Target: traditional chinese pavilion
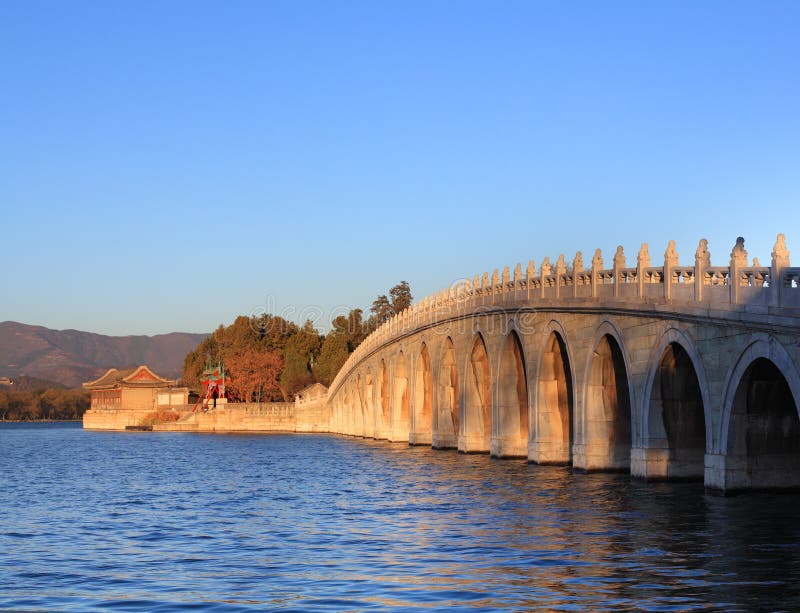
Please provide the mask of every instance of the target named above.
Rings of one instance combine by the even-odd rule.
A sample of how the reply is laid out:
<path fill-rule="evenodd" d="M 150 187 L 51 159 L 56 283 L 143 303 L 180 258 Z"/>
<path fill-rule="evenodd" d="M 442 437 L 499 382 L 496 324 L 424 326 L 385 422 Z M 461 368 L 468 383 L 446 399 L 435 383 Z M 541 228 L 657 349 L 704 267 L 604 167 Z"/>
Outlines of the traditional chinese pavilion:
<path fill-rule="evenodd" d="M 83 388 L 91 392 L 91 409 L 95 410 L 104 409 L 151 409 L 156 406 L 159 392 L 172 388 L 176 385 L 176 381 L 162 378 L 144 364 L 135 368 L 120 370 L 112 368 L 99 378 L 93 381 L 84 383 Z"/>

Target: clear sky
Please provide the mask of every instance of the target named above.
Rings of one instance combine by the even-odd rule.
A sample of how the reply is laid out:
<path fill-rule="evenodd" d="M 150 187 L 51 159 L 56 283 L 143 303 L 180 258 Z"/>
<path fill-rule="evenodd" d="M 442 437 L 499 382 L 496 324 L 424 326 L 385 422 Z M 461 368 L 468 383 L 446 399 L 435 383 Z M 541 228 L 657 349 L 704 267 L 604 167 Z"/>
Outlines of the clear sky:
<path fill-rule="evenodd" d="M 377 294 L 406 278 L 416 299 L 483 270 L 582 251 L 586 263 L 599 246 L 609 266 L 618 243 L 632 263 L 643 241 L 657 264 L 669 239 L 676 239 L 681 263 L 691 264 L 698 239 L 706 237 L 714 265 L 726 265 L 737 235 L 743 235 L 749 253 L 767 264 L 778 231 L 800 262 L 800 2 L 560 2 L 314 2 L 4 1 L 0 2 L 0 200 L 3 271 L 0 319 L 113 334 L 206 331 L 263 308 L 295 320 L 319 314 L 319 328 L 347 307 L 368 307 Z"/>

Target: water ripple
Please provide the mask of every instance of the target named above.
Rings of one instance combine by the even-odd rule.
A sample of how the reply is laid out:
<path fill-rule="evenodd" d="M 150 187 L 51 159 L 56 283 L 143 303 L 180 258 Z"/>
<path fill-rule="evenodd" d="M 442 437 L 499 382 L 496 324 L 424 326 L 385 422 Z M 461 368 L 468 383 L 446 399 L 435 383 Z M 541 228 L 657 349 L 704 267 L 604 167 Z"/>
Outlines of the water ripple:
<path fill-rule="evenodd" d="M 0 424 L 0 610 L 238 611 L 447 610 L 646 610 L 650 611 L 800 609 L 800 524 L 795 513 L 800 497 L 763 494 L 726 498 L 706 495 L 701 486 L 690 484 L 645 484 L 622 475 L 574 474 L 569 470 L 371 441 L 323 436 L 212 436 L 86 432 L 73 426 Z"/>

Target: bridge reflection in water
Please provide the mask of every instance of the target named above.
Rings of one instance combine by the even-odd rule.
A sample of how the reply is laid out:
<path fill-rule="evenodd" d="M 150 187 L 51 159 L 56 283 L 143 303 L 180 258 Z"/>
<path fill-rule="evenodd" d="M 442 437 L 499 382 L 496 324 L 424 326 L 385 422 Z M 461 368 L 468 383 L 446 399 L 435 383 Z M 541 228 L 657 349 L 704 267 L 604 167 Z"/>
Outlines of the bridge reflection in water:
<path fill-rule="evenodd" d="M 800 349 L 800 268 L 792 268 L 783 235 L 778 235 L 769 267 L 748 261 L 742 237 L 736 240 L 727 267 L 712 266 L 707 241 L 700 240 L 693 266 L 681 266 L 672 240 L 665 251 L 663 265 L 652 266 L 647 244 L 641 246 L 635 267 L 627 267 L 623 247 L 618 248 L 611 268 L 605 268 L 599 249 L 586 269 L 579 252 L 568 267 L 563 254 L 553 266 L 546 257 L 538 272 L 532 260 L 523 274 L 521 265 L 462 281 L 425 299 L 383 324 L 354 351 L 330 387 L 331 430 L 343 434 L 505 457 L 521 457 L 538 464 L 563 464 L 587 471 L 625 471 L 648 480 L 696 479 L 718 490 L 800 487 L 800 373 L 797 366 Z"/>

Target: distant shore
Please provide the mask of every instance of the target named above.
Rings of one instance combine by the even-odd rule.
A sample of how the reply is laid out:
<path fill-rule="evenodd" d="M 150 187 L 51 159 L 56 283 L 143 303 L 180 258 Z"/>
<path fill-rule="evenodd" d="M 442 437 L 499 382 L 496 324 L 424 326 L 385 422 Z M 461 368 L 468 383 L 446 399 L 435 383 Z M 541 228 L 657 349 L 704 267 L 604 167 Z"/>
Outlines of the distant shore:
<path fill-rule="evenodd" d="M 14 420 L 0 419 L 0 424 L 3 423 L 73 423 L 77 422 L 78 423 L 82 422 L 82 418 L 77 419 L 69 419 L 65 420 L 53 419 L 22 420 Z"/>

